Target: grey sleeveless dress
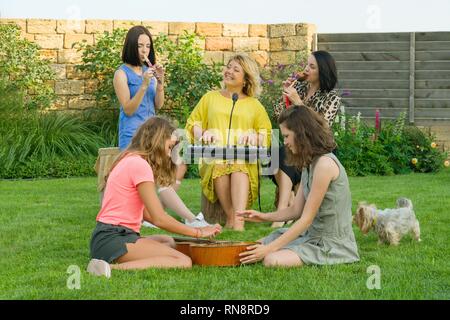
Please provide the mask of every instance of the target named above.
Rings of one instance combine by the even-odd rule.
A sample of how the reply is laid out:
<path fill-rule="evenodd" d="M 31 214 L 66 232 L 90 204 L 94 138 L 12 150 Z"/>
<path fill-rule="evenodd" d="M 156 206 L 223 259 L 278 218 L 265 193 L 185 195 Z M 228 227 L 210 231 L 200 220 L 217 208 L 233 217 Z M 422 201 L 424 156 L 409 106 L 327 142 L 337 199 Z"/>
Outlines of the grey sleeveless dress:
<path fill-rule="evenodd" d="M 316 216 L 308 229 L 295 240 L 286 245 L 283 249 L 289 249 L 295 252 L 300 258 L 304 264 L 323 265 L 346 263 L 350 263 L 359 261 L 359 255 L 352 227 L 351 196 L 348 179 L 345 169 L 336 157 L 331 153 L 324 155 L 334 160 L 339 167 L 340 174 L 336 180 L 331 182 Z M 308 168 L 303 170 L 301 179 L 303 186 L 303 191 L 305 199 L 307 199 L 310 191 L 314 174 L 314 166 L 318 158 L 316 158 Z M 263 244 L 267 244 L 275 240 L 285 232 L 288 228 L 280 228 L 263 239 Z"/>

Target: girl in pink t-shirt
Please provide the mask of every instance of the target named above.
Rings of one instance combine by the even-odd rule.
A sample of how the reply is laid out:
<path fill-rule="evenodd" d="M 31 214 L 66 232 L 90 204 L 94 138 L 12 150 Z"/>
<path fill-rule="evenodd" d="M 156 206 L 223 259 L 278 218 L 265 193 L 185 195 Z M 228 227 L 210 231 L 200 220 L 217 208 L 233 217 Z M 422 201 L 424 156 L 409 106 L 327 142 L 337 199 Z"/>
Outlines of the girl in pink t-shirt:
<path fill-rule="evenodd" d="M 174 267 L 185 268 L 191 267 L 191 259 L 185 255 L 174 249 L 175 243 L 172 237 L 161 235 L 156 235 L 145 237 L 140 237 L 140 229 L 142 220 L 148 221 L 162 229 L 175 233 L 195 237 L 211 237 L 221 232 L 221 225 L 208 226 L 200 228 L 191 227 L 179 222 L 164 211 L 156 192 L 156 186 L 167 186 L 172 184 L 175 179 L 176 166 L 172 161 L 170 154 L 177 141 L 173 133 L 176 129 L 166 120 L 159 117 L 151 117 L 137 131 L 130 144 L 121 154 L 112 166 L 107 180 L 102 207 L 97 216 L 97 225 L 93 232 L 90 245 L 91 259 L 87 269 L 92 274 L 110 277 L 112 269 L 126 270 L 130 269 L 165 268 L 170 268 Z"/>

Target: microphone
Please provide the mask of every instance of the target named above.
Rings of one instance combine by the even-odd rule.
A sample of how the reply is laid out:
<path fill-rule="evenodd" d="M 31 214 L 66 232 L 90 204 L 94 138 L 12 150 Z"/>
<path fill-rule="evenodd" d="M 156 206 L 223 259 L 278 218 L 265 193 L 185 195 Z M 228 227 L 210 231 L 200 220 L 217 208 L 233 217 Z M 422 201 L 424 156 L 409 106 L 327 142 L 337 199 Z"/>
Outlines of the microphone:
<path fill-rule="evenodd" d="M 234 105 L 238 99 L 239 97 L 237 93 L 233 93 L 232 97 L 233 105 L 234 107 Z"/>
<path fill-rule="evenodd" d="M 235 105 L 239 97 L 240 96 L 236 93 L 233 93 L 232 95 L 232 99 L 233 103 L 230 115 L 229 126 L 227 142 L 227 146 L 229 147 L 230 132 L 231 130 L 232 116 Z"/>

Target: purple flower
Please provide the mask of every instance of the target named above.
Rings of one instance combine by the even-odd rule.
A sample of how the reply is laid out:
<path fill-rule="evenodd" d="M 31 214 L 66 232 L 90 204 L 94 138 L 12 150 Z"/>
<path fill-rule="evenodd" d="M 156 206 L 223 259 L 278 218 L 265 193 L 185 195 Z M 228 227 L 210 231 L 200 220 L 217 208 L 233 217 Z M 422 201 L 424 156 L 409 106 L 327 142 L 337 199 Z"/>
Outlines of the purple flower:
<path fill-rule="evenodd" d="M 351 96 L 351 91 L 346 89 L 344 89 L 342 93 L 343 98 L 344 97 L 347 96 Z"/>
<path fill-rule="evenodd" d="M 270 85 L 273 85 L 274 83 L 274 81 L 270 79 L 266 82 Z"/>

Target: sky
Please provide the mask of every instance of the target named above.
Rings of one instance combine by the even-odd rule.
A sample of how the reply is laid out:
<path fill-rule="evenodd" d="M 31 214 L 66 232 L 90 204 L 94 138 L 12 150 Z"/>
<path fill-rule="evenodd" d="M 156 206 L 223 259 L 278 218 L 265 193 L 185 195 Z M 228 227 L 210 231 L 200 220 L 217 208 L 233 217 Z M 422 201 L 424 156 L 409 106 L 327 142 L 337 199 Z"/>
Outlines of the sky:
<path fill-rule="evenodd" d="M 66 19 L 70 20 L 79 19 L 108 19 L 141 20 L 176 22 L 212 22 L 235 23 L 259 23 L 263 24 L 282 23 L 312 23 L 316 25 L 319 33 L 400 32 L 443 31 L 450 31 L 450 0 L 308 0 L 227 0 L 223 1 L 207 0 L 83 0 L 0 0 L 0 18 L 37 18 Z"/>

